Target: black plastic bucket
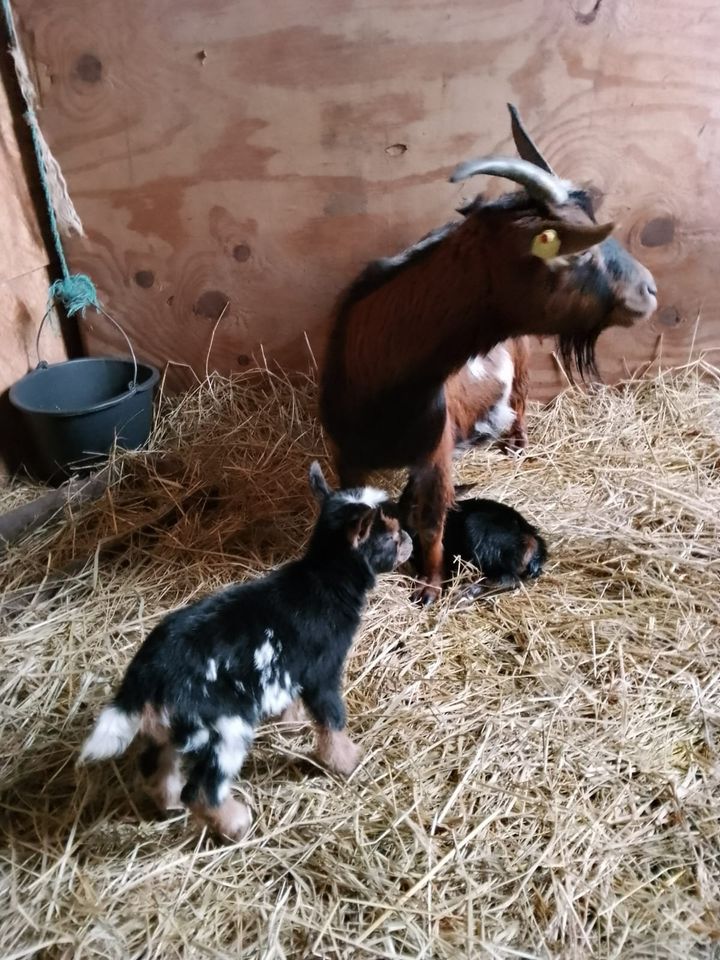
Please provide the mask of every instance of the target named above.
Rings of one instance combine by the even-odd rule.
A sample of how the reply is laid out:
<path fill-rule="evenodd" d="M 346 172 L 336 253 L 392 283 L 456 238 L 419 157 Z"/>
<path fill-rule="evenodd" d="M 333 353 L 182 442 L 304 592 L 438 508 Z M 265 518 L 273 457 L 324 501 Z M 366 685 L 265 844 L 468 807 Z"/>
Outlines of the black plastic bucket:
<path fill-rule="evenodd" d="M 43 363 L 14 384 L 9 391 L 10 402 L 20 412 L 30 434 L 35 448 L 38 469 L 53 480 L 91 469 L 107 456 L 114 444 L 127 449 L 139 448 L 147 441 L 152 427 L 154 394 L 160 372 L 150 365 L 120 358 L 83 358 L 49 365 Z"/>

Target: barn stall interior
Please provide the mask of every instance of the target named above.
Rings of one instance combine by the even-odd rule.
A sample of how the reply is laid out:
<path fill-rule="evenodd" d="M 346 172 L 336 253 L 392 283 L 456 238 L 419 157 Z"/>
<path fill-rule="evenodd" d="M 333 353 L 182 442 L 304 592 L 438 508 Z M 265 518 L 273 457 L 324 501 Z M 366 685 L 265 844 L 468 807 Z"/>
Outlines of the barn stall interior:
<path fill-rule="evenodd" d="M 374 4 L 361 0 L 321 0 L 306 4 L 15 0 L 11 12 L 26 65 L 4 56 L 0 108 L 4 217 L 0 225 L 4 487 L 0 490 L 3 586 L 2 953 L 14 957 L 582 957 L 709 957 L 720 936 L 719 650 L 720 416 L 720 302 L 716 284 L 720 11 L 708 0 L 686 5 L 645 0 Z M 490 445 L 473 447 L 454 460 L 454 480 L 520 509 L 544 534 L 550 555 L 538 582 L 467 605 L 459 601 L 467 570 L 427 609 L 412 603 L 410 574 L 384 575 L 371 597 L 346 669 L 347 728 L 364 752 L 349 780 L 328 773 L 310 758 L 310 729 L 276 721 L 262 727 L 234 791 L 254 810 L 251 833 L 233 844 L 192 828 L 185 812 L 160 817 L 134 783 L 135 757 L 76 769 L 81 744 L 147 632 L 168 612 L 232 581 L 249 580 L 300 554 L 315 518 L 306 472 L 313 458 L 332 476 L 332 457 L 317 414 L 318 382 L 336 297 L 369 259 L 392 256 L 453 217 L 464 200 L 513 188 L 495 177 L 449 184 L 456 163 L 481 154 L 515 155 L 505 103 L 513 102 L 553 170 L 589 190 L 599 222 L 615 221 L 617 237 L 658 282 L 658 309 L 648 321 L 602 333 L 597 354 L 605 386 L 571 387 L 552 339 L 532 343 L 527 451 L 515 458 Z M 6 392 L 37 364 L 35 341 L 52 281 L 63 278 L 22 96 L 35 96 L 34 119 L 65 180 L 52 185 L 50 209 L 73 206 L 83 230 L 58 229 L 69 272 L 90 277 L 104 310 L 50 318 L 39 343 L 44 360 L 128 356 L 126 333 L 141 364 L 160 370 L 154 428 L 140 450 L 114 449 L 98 471 L 49 489 L 27 476 L 29 432 Z M 398 494 L 405 475 L 392 470 L 371 479 Z"/>

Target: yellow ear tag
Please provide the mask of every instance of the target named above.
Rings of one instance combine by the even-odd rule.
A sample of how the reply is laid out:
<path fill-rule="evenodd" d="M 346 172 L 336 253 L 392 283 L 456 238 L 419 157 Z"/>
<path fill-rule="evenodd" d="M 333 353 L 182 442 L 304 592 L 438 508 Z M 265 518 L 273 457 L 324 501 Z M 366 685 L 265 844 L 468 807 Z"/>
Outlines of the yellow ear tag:
<path fill-rule="evenodd" d="M 560 250 L 561 243 L 557 233 L 554 229 L 548 229 L 535 236 L 532 241 L 531 254 L 542 259 L 548 260 L 557 256 Z"/>

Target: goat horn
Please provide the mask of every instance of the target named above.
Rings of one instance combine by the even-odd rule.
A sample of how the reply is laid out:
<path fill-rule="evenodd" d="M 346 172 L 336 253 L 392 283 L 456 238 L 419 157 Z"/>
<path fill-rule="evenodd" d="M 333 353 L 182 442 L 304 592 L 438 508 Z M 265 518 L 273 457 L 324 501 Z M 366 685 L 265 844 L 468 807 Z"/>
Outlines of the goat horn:
<path fill-rule="evenodd" d="M 513 138 L 520 157 L 544 170 L 551 175 L 556 176 L 554 171 L 545 159 L 525 129 L 516 107 L 512 103 L 507 103 L 511 118 L 511 126 Z"/>
<path fill-rule="evenodd" d="M 496 156 L 489 156 L 465 162 L 458 165 L 449 178 L 450 182 L 455 183 L 475 175 L 482 174 L 502 177 L 522 185 L 533 198 L 543 202 L 549 202 L 560 204 L 567 202 L 569 196 L 567 188 L 558 178 L 526 160 Z"/>

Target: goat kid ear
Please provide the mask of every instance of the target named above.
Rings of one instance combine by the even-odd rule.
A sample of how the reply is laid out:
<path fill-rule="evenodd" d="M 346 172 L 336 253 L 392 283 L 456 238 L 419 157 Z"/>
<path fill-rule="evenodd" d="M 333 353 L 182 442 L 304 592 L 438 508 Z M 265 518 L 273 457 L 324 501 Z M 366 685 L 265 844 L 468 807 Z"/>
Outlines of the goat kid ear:
<path fill-rule="evenodd" d="M 345 508 L 345 513 L 346 523 L 345 527 L 349 543 L 355 548 L 358 547 L 367 540 L 370 534 L 375 515 L 375 509 L 364 504 L 354 504 Z"/>
<path fill-rule="evenodd" d="M 531 245 L 531 254 L 542 259 L 552 259 L 558 256 L 567 256 L 585 251 L 603 242 L 615 229 L 614 223 L 599 224 L 576 224 L 560 221 L 554 221 L 534 236 Z"/>
<path fill-rule="evenodd" d="M 330 491 L 318 461 L 313 461 L 309 469 L 309 481 L 310 487 L 316 499 L 321 503 L 329 496 Z"/>

